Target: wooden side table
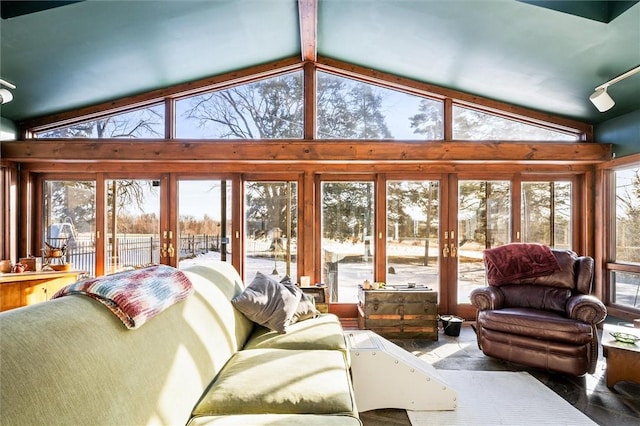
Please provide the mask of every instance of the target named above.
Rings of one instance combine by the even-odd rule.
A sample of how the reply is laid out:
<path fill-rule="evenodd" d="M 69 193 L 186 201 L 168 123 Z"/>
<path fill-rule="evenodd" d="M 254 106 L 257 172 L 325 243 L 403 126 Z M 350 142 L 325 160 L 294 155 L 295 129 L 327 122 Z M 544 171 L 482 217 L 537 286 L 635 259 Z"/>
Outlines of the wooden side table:
<path fill-rule="evenodd" d="M 640 383 L 640 347 L 639 342 L 635 344 L 617 342 L 609 332 L 621 332 L 634 335 L 640 337 L 640 329 L 628 327 L 605 324 L 603 328 L 601 342 L 603 349 L 603 354 L 606 359 L 606 375 L 607 387 L 612 388 L 618 381 L 632 381 L 636 383 Z"/>
<path fill-rule="evenodd" d="M 65 286 L 73 283 L 77 281 L 84 271 L 40 271 L 36 272 L 10 273 L 0 274 L 0 312 L 49 300 L 56 292 Z"/>

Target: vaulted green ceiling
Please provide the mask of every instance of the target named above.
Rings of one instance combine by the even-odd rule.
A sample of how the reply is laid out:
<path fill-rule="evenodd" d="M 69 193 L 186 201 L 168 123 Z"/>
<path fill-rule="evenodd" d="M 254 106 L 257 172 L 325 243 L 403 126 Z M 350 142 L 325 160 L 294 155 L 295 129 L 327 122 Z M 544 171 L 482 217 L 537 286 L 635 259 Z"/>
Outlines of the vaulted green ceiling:
<path fill-rule="evenodd" d="M 640 73 L 610 87 L 609 91 L 617 106 L 605 113 L 599 113 L 588 99 L 595 87 L 640 64 L 640 4 L 636 1 L 627 2 L 533 1 L 499 0 L 440 1 L 430 0 L 318 0 L 316 49 L 319 55 L 508 103 L 595 124 L 640 109 Z M 99 103 L 280 59 L 301 56 L 301 38 L 298 0 L 117 1 L 113 0 L 87 0 L 45 9 L 34 3 L 32 8 L 0 21 L 0 77 L 16 85 L 13 101 L 0 107 L 1 116 L 17 122 L 36 117 Z M 3 17 L 12 2 L 3 1 Z"/>

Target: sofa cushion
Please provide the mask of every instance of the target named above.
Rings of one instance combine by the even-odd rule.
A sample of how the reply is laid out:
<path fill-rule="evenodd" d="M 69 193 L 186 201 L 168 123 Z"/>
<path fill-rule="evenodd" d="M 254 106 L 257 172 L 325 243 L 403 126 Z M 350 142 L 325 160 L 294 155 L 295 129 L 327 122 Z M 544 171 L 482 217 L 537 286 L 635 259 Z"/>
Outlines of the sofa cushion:
<path fill-rule="evenodd" d="M 258 327 L 254 332 L 245 345 L 244 349 L 304 349 L 308 350 L 321 349 L 339 350 L 345 353 L 348 353 L 342 327 L 337 317 L 333 314 L 321 314 L 320 316 L 312 320 L 297 323 L 290 326 L 286 334 L 280 334 L 263 327 Z"/>
<path fill-rule="evenodd" d="M 299 289 L 292 285 L 291 286 L 280 283 L 272 279 L 260 272 L 259 271 L 249 286 L 239 295 L 232 299 L 232 304 L 249 319 L 256 323 L 278 332 L 285 332 L 297 310 L 302 293 Z"/>
<path fill-rule="evenodd" d="M 564 342 L 576 345 L 582 345 L 591 342 L 593 338 L 591 325 L 573 320 L 556 313 L 527 308 L 504 308 L 506 309 L 482 311 L 478 313 L 477 323 L 480 328 L 515 335 L 519 335 L 550 341 Z"/>
<path fill-rule="evenodd" d="M 302 425 L 307 426 L 361 426 L 362 422 L 356 417 L 349 415 L 327 415 L 305 414 L 239 414 L 241 415 L 205 416 L 193 417 L 188 424 L 188 426 L 273 426 L 298 426 Z"/>
<path fill-rule="evenodd" d="M 192 412 L 195 416 L 214 415 L 259 414 L 273 413 L 278 414 L 344 414 L 357 416 L 348 368 L 341 352 L 332 350 L 251 349 L 237 352 L 225 366 Z"/>

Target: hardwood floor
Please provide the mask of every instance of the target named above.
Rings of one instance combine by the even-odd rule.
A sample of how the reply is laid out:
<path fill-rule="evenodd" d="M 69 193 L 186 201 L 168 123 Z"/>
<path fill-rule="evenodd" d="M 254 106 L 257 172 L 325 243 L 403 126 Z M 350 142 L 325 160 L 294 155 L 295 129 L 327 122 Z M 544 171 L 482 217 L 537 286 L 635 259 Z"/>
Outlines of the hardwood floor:
<path fill-rule="evenodd" d="M 604 426 L 640 425 L 640 384 L 628 382 L 619 382 L 612 390 L 606 387 L 606 361 L 602 356 L 602 349 L 600 348 L 599 359 L 595 373 L 577 377 L 573 377 L 530 368 L 524 366 L 487 357 L 478 349 L 474 329 L 466 322 L 459 337 L 446 336 L 440 331 L 438 341 L 415 339 L 392 340 L 392 342 L 431 364 L 438 369 L 449 370 L 512 371 L 527 371 L 598 424 Z M 405 411 L 396 409 L 384 409 L 359 413 L 364 426 L 409 426 L 410 422 Z M 607 322 L 618 323 L 614 318 L 608 318 Z M 551 418 L 549 424 L 556 424 Z"/>

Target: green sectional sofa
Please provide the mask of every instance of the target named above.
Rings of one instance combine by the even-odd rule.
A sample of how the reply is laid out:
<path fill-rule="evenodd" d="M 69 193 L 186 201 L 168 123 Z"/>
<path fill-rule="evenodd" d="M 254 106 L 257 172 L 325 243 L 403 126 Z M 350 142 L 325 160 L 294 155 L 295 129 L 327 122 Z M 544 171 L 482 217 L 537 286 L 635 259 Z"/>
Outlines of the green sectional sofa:
<path fill-rule="evenodd" d="M 4 312 L 0 316 L 0 425 L 64 425 L 137 425 L 160 424 L 203 425 L 360 425 L 349 370 L 349 355 L 340 323 L 334 315 L 328 314 L 298 322 L 288 327 L 287 333 L 277 333 L 252 322 L 235 308 L 231 300 L 246 288 L 235 270 L 229 263 L 212 262 L 182 270 L 192 283 L 195 291 L 184 300 L 169 307 L 137 329 L 127 329 L 115 315 L 94 299 L 81 295 L 70 295 L 39 304 Z"/>

